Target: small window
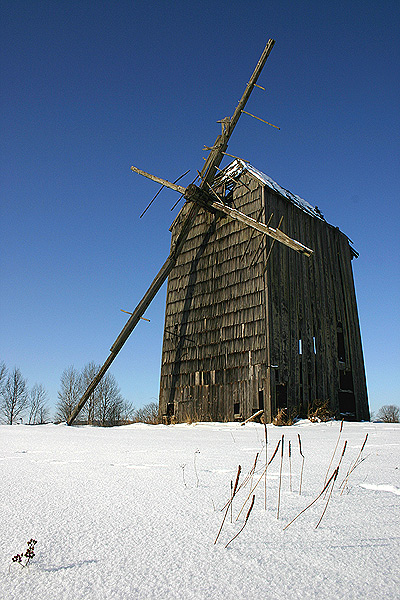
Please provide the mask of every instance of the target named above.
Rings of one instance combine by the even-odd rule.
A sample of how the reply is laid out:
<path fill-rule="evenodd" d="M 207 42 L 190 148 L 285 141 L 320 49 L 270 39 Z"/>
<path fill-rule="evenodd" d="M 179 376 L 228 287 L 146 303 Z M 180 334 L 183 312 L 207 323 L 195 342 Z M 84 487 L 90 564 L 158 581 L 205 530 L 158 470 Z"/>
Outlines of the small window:
<path fill-rule="evenodd" d="M 287 386 L 284 384 L 276 384 L 275 388 L 276 396 L 276 409 L 286 408 L 287 406 Z"/>
<path fill-rule="evenodd" d="M 168 403 L 167 406 L 167 417 L 172 417 L 174 414 L 174 403 Z"/>
<path fill-rule="evenodd" d="M 259 390 L 258 395 L 258 410 L 264 410 L 264 390 Z"/>
<path fill-rule="evenodd" d="M 234 403 L 234 413 L 235 415 L 239 415 L 240 413 L 240 403 L 238 402 L 236 403 Z"/>
<path fill-rule="evenodd" d="M 340 371 L 339 375 L 340 377 L 340 389 L 344 391 L 354 391 L 353 382 L 352 372 L 350 371 Z"/>
<path fill-rule="evenodd" d="M 317 353 L 316 344 L 316 339 L 314 335 L 313 338 L 313 351 L 315 355 Z"/>
<path fill-rule="evenodd" d="M 298 342 L 298 351 L 299 355 L 302 355 L 302 339 L 299 339 Z"/>

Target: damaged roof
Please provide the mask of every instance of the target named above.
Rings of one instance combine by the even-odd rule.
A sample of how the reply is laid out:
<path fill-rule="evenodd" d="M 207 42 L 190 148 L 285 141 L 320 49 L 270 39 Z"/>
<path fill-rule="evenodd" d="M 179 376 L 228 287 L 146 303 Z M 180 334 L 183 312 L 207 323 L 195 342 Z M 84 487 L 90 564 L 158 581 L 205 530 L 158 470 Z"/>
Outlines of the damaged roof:
<path fill-rule="evenodd" d="M 226 167 L 218 178 L 218 182 L 224 182 L 224 180 L 235 179 L 239 178 L 246 171 L 257 179 L 262 183 L 289 200 L 294 204 L 312 216 L 325 221 L 324 217 L 317 207 L 314 207 L 305 200 L 282 187 L 271 178 L 248 163 L 240 159 L 236 159 Z"/>
<path fill-rule="evenodd" d="M 314 217 L 325 222 L 329 227 L 335 227 L 327 222 L 318 207 L 314 207 L 305 200 L 282 187 L 271 178 L 251 165 L 251 164 L 240 159 L 236 159 L 223 170 L 218 178 L 218 183 L 222 183 L 226 180 L 228 182 L 240 178 L 241 175 L 246 172 L 271 189 L 287 199 L 302 210 Z M 341 232 L 347 239 L 349 243 L 351 251 L 353 257 L 358 258 L 359 254 L 355 249 L 352 240 L 345 234 Z"/>

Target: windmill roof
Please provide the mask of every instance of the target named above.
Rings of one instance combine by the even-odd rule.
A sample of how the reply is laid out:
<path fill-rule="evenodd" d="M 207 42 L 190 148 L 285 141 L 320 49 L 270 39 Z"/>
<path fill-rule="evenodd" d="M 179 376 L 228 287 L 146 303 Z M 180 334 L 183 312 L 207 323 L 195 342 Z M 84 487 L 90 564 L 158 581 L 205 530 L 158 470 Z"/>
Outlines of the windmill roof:
<path fill-rule="evenodd" d="M 241 159 L 236 159 L 226 167 L 224 168 L 218 178 L 219 182 L 226 180 L 238 179 L 242 174 L 246 172 L 254 177 L 263 184 L 267 186 L 272 190 L 284 197 L 305 212 L 318 219 L 326 223 L 330 227 L 334 227 L 327 222 L 318 208 L 312 206 L 309 202 L 287 190 L 280 185 L 267 175 Z M 351 239 L 345 234 L 341 232 L 348 240 L 351 250 L 353 256 L 357 258 L 358 254 L 354 247 Z"/>
<path fill-rule="evenodd" d="M 229 184 L 233 180 L 238 179 L 243 173 L 247 173 L 258 180 L 262 184 L 267 186 L 272 190 L 288 200 L 300 209 L 311 216 L 326 223 L 328 227 L 335 227 L 326 221 L 318 207 L 314 207 L 308 202 L 299 196 L 282 187 L 270 177 L 250 164 L 241 159 L 236 159 L 222 170 L 217 178 L 219 184 L 225 181 Z M 357 258 L 358 254 L 354 247 L 351 239 L 345 234 L 341 232 L 348 240 L 351 250 L 353 256 Z M 178 219 L 179 214 L 172 224 L 170 229 L 171 231 Z"/>
<path fill-rule="evenodd" d="M 238 178 L 245 172 L 247 172 L 259 180 L 259 181 L 290 201 L 301 209 L 314 217 L 326 221 L 318 208 L 313 206 L 305 200 L 282 187 L 271 178 L 248 163 L 240 159 L 236 159 L 224 169 L 218 179 L 221 181 Z"/>

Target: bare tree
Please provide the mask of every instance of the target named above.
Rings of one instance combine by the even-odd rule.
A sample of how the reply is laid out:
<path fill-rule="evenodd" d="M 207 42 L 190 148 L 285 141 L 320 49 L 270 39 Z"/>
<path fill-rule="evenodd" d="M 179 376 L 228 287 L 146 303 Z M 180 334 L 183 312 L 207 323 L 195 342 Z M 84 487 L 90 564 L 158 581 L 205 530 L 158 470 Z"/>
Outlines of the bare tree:
<path fill-rule="evenodd" d="M 27 382 L 23 377 L 19 369 L 15 367 L 8 377 L 1 390 L 1 397 L 2 399 L 0 409 L 2 416 L 6 423 L 12 425 L 18 417 L 22 418 L 28 405 L 28 395 Z"/>
<path fill-rule="evenodd" d="M 376 417 L 377 419 L 386 423 L 400 423 L 400 408 L 395 405 L 384 405 L 378 410 Z"/>
<path fill-rule="evenodd" d="M 87 423 L 92 425 L 96 417 L 96 411 L 98 403 L 99 395 L 98 388 L 96 388 L 89 398 L 82 412 L 82 416 L 86 417 Z M 89 362 L 82 370 L 81 377 L 82 393 L 84 392 L 96 375 L 100 368 L 101 367 L 97 365 L 93 362 Z"/>
<path fill-rule="evenodd" d="M 139 409 L 135 412 L 134 419 L 135 421 L 140 422 L 151 424 L 159 424 L 159 414 L 158 404 L 152 402 Z"/>
<path fill-rule="evenodd" d="M 116 425 L 120 420 L 124 405 L 124 401 L 114 376 L 108 372 L 100 382 L 97 389 L 98 393 L 96 411 L 96 419 L 99 424 L 103 426 L 108 425 Z"/>
<path fill-rule="evenodd" d="M 123 418 L 125 413 L 129 412 L 120 391 L 115 378 L 111 373 L 107 373 L 100 382 L 96 389 L 88 400 L 83 412 L 83 419 L 89 424 L 97 424 L 103 426 L 118 425 Z M 67 420 L 72 410 L 78 402 L 82 394 L 88 386 L 98 371 L 100 367 L 93 362 L 89 362 L 80 373 L 73 367 L 70 367 L 64 371 L 61 377 L 61 388 L 58 394 L 59 400 L 57 406 L 56 419 L 61 420 Z M 130 412 L 134 412 L 133 407 Z"/>
<path fill-rule="evenodd" d="M 48 408 L 47 404 L 48 398 L 47 393 L 44 387 L 40 384 L 35 384 L 31 390 L 29 394 L 29 398 L 28 402 L 29 408 L 29 415 L 28 424 L 41 424 L 45 423 L 48 417 Z"/>
<path fill-rule="evenodd" d="M 56 412 L 55 416 L 56 420 L 65 421 L 67 420 L 78 401 L 82 392 L 82 379 L 80 374 L 72 365 L 63 371 L 60 382 L 60 389 L 58 392 L 58 402 L 56 406 Z"/>
<path fill-rule="evenodd" d="M 126 401 L 124 401 L 122 405 L 119 417 L 118 423 L 121 424 L 127 424 L 131 423 L 134 419 L 134 418 L 136 411 L 134 406 L 132 402 Z"/>
<path fill-rule="evenodd" d="M 0 394 L 5 382 L 7 378 L 7 369 L 5 364 L 2 360 L 0 363 Z"/>

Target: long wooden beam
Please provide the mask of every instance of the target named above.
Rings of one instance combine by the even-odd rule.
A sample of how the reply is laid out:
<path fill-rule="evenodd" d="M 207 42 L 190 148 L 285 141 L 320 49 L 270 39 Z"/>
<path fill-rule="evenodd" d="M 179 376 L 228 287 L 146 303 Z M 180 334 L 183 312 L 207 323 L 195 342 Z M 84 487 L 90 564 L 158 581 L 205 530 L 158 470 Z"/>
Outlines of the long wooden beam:
<path fill-rule="evenodd" d="M 278 229 L 274 229 L 263 223 L 261 223 L 233 208 L 216 201 L 210 203 L 213 208 L 226 214 L 233 219 L 237 220 L 273 238 L 296 251 L 309 257 L 314 251 L 299 242 L 291 238 Z"/>
<path fill-rule="evenodd" d="M 200 201 L 203 194 L 206 199 L 200 204 L 207 209 L 212 208 L 225 214 L 231 218 L 239 221 L 256 230 L 269 236 L 296 251 L 309 257 L 314 251 L 301 243 L 291 238 L 277 228 L 277 230 L 248 216 L 234 208 L 228 206 L 219 201 L 210 200 L 210 196 L 203 189 L 201 193 L 195 194 L 202 188 L 198 188 L 192 184 L 186 188 L 177 185 L 132 166 L 131 169 L 135 172 L 174 190 L 184 195 L 185 198 L 190 200 L 193 195 L 199 196 L 195 201 Z"/>
<path fill-rule="evenodd" d="M 170 182 L 159 177 L 148 173 L 134 166 L 131 166 L 131 170 L 137 173 L 162 185 L 180 193 L 180 194 L 184 194 L 186 188 L 183 187 Z"/>
<path fill-rule="evenodd" d="M 122 330 L 110 351 L 111 353 L 93 380 L 85 391 L 76 407 L 72 411 L 67 423 L 71 425 L 110 366 L 132 331 L 140 320 L 146 309 L 167 278 L 175 264 L 184 243 L 200 209 L 200 205 L 193 203 L 186 216 L 177 239 L 167 259 L 149 288 Z M 222 134 L 218 136 L 201 172 L 202 180 L 200 187 L 206 189 L 212 182 L 223 157 L 223 153 L 227 148 L 228 142 L 239 119 L 242 111 L 248 100 L 275 42 L 270 38 L 246 87 L 242 97 L 232 117 L 229 121 L 229 125 L 225 126 Z"/>

